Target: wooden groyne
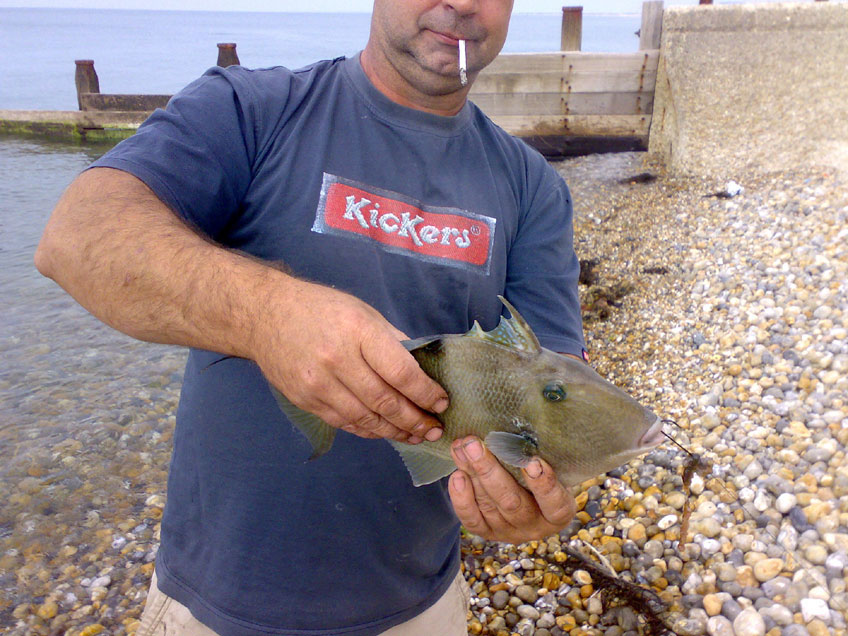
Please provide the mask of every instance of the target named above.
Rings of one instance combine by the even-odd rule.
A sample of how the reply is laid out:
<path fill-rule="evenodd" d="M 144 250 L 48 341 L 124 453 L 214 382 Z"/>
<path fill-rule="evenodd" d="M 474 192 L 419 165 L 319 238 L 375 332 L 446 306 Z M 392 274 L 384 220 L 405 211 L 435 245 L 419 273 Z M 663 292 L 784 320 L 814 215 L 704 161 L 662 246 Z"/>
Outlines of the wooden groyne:
<path fill-rule="evenodd" d="M 549 157 L 647 148 L 653 108 L 663 11 L 663 0 L 647 0 L 643 5 L 638 51 L 631 53 L 582 53 L 582 7 L 563 7 L 560 52 L 502 54 L 477 77 L 469 97 L 494 121 L 508 132 L 524 139 Z M 87 139 L 118 139 L 129 136 L 154 109 L 167 103 L 170 95 L 122 95 L 101 93 L 93 60 L 76 60 L 76 81 L 79 111 L 0 111 L 0 132 L 61 135 Z M 220 43 L 218 47 L 218 66 L 239 64 L 235 43 Z"/>
<path fill-rule="evenodd" d="M 118 141 L 133 134 L 150 113 L 143 111 L 48 111 L 0 110 L 0 133 L 41 136 L 89 141 Z"/>
<path fill-rule="evenodd" d="M 596 152 L 647 149 L 658 65 L 663 6 L 663 1 L 653 0 L 643 3 L 641 27 L 639 33 L 639 51 L 632 53 L 582 53 L 582 7 L 563 7 L 561 52 L 502 54 L 477 77 L 469 96 L 493 121 L 512 134 L 522 138 L 548 156 L 566 156 Z"/>
<path fill-rule="evenodd" d="M 0 133 L 47 136 L 92 141 L 117 141 L 131 136 L 155 109 L 166 105 L 171 96 L 151 94 L 105 94 L 100 92 L 99 79 L 94 68 L 94 60 L 76 60 L 75 81 L 79 110 L 67 111 L 0 110 Z M 217 65 L 223 67 L 240 64 L 234 43 L 218 43 Z"/>

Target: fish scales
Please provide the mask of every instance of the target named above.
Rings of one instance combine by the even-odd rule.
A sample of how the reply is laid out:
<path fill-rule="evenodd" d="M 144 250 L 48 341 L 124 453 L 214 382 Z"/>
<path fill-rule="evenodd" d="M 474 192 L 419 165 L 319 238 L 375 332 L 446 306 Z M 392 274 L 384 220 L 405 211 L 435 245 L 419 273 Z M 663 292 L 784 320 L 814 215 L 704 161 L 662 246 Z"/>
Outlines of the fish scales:
<path fill-rule="evenodd" d="M 501 298 L 512 318 L 502 317 L 498 327 L 486 333 L 477 323 L 466 334 L 449 334 L 403 342 L 424 371 L 446 389 L 451 405 L 437 417 L 444 426 L 444 434 L 439 440 L 412 445 L 388 440 L 400 454 L 416 486 L 429 484 L 450 474 L 456 468 L 450 455 L 451 442 L 467 435 L 477 435 L 508 470 L 521 481 L 521 470 L 536 455 L 551 464 L 561 482 L 569 486 L 621 465 L 662 442 L 662 422 L 656 415 L 600 376 L 583 362 L 542 348 L 528 324 L 506 300 Z M 273 391 L 278 402 L 291 421 L 304 433 L 313 446 L 313 458 L 325 454 L 331 447 L 336 431 L 315 416 L 295 408 L 280 392 Z"/>

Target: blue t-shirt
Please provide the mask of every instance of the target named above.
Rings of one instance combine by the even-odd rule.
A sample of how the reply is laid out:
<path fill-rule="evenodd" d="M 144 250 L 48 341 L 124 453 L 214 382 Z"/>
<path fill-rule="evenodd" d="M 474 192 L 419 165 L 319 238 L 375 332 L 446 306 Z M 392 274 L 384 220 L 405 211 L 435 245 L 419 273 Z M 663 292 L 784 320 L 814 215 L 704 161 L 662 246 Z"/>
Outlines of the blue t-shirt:
<path fill-rule="evenodd" d="M 410 337 L 467 331 L 475 319 L 490 330 L 503 310 L 496 295 L 503 294 L 519 309 L 547 348 L 581 355 L 583 340 L 576 286 L 578 265 L 572 244 L 572 207 L 566 184 L 540 155 L 498 129 L 470 102 L 454 117 L 443 117 L 403 107 L 384 97 L 368 80 L 357 57 L 321 62 L 301 70 L 214 68 L 174 97 L 165 110 L 156 111 L 137 133 L 93 164 L 121 169 L 140 178 L 181 217 L 217 243 L 269 261 L 282 262 L 295 274 L 351 293 L 369 303 Z M 397 453 L 384 440 L 365 440 L 340 431 L 329 454 L 306 463 L 311 447 L 279 410 L 257 366 L 248 360 L 228 359 L 211 351 L 190 351 L 179 408 L 157 566 L 158 585 L 211 628 L 224 635 L 375 635 L 422 612 L 444 593 L 458 569 L 458 526 L 444 481 L 415 489 Z"/>

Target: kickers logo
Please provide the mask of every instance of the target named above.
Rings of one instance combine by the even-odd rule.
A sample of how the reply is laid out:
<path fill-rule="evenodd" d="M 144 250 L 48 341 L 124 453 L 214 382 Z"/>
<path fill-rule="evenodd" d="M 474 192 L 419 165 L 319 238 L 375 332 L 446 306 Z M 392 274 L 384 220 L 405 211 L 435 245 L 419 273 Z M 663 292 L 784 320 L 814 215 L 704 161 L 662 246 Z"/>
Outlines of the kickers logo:
<path fill-rule="evenodd" d="M 388 251 L 420 259 L 488 274 L 496 220 L 460 209 L 426 206 L 403 195 L 358 183 L 325 172 L 321 195 L 312 232 L 343 236 L 379 243 Z"/>

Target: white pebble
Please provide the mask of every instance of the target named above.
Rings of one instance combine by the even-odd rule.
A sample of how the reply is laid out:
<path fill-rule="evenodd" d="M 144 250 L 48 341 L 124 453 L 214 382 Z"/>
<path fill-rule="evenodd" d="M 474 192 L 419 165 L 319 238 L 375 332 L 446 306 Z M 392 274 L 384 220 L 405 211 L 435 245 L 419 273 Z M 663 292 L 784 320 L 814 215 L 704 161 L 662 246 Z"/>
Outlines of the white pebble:
<path fill-rule="evenodd" d="M 721 547 L 720 542 L 714 539 L 706 538 L 701 543 L 701 547 L 703 556 L 707 557 L 715 554 L 720 551 Z"/>
<path fill-rule="evenodd" d="M 768 494 L 763 491 L 758 491 L 755 497 L 753 502 L 754 508 L 760 512 L 763 512 L 772 506 L 772 498 Z"/>
<path fill-rule="evenodd" d="M 775 504 L 776 509 L 782 514 L 787 514 L 797 503 L 797 497 L 792 493 L 783 493 L 777 497 Z"/>
<path fill-rule="evenodd" d="M 732 624 L 726 617 L 718 615 L 709 618 L 707 622 L 707 633 L 711 636 L 735 636 Z"/>
<path fill-rule="evenodd" d="M 96 578 L 91 581 L 91 587 L 108 587 L 112 581 L 109 575 L 105 575 Z"/>
<path fill-rule="evenodd" d="M 699 517 L 711 518 L 716 512 L 717 510 L 716 504 L 711 501 L 704 501 L 698 506 L 697 513 Z"/>
<path fill-rule="evenodd" d="M 766 628 L 765 621 L 753 606 L 741 611 L 733 621 L 733 629 L 735 636 L 764 636 L 766 632 Z"/>
<path fill-rule="evenodd" d="M 815 619 L 820 619 L 826 623 L 830 623 L 830 611 L 826 601 L 822 599 L 812 598 L 805 598 L 800 601 L 803 619 L 807 623 Z"/>

